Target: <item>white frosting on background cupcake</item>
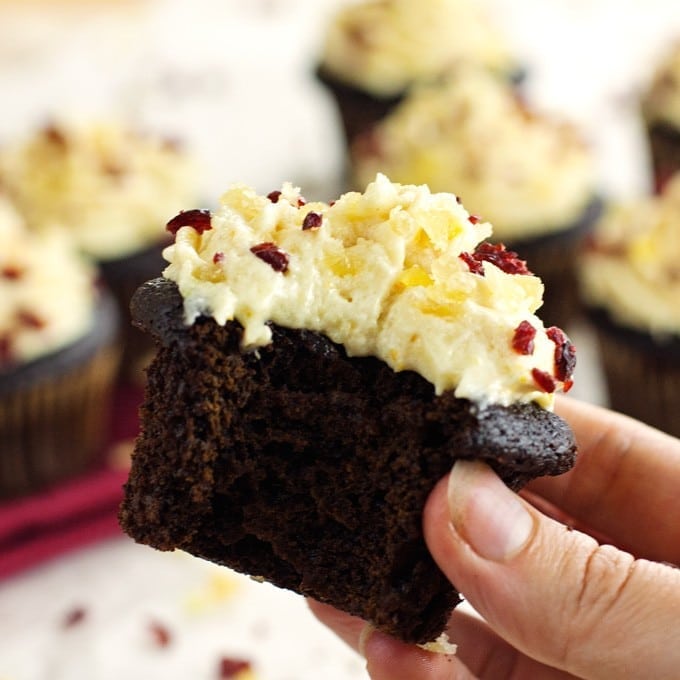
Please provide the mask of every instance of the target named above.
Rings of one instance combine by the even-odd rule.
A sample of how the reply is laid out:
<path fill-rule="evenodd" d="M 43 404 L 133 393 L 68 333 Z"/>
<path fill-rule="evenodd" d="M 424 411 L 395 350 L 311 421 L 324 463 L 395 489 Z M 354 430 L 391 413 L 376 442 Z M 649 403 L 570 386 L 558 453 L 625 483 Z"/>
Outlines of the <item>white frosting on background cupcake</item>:
<path fill-rule="evenodd" d="M 197 186 L 195 169 L 186 156 L 176 146 L 158 138 L 132 132 L 115 123 L 96 122 L 85 125 L 61 123 L 52 125 L 0 153 L 0 175 L 2 182 L 30 229 L 40 231 L 58 228 L 67 231 L 83 251 L 99 260 L 107 260 L 125 256 L 160 242 L 164 237 L 163 227 L 168 218 L 182 206 L 197 200 Z"/>
<path fill-rule="evenodd" d="M 680 174 L 677 174 L 660 197 L 654 197 L 611 207 L 596 228 L 592 246 L 583 256 L 581 270 L 583 295 L 590 306 L 604 308 L 614 321 L 660 338 L 671 335 L 680 337 Z"/>
<path fill-rule="evenodd" d="M 595 170 L 590 151 L 573 126 L 531 113 L 518 99 L 512 88 L 479 68 L 458 68 L 443 84 L 416 89 L 366 137 L 358 139 L 352 150 L 352 165 L 356 186 L 363 186 L 377 171 L 384 172 L 397 182 L 427 183 L 433 191 L 445 191 L 457 194 L 470 211 L 481 215 L 494 225 L 494 239 L 513 241 L 559 231 L 572 226 L 581 216 L 595 192 Z"/>
<path fill-rule="evenodd" d="M 62 348 L 84 336 L 92 326 L 96 292 L 94 283 L 95 271 L 77 252 L 65 234 L 55 231 L 42 234 L 26 232 L 0 201 L 0 315 L 0 371 L 22 364 Z"/>
<path fill-rule="evenodd" d="M 645 118 L 651 122 L 665 123 L 680 129 L 680 41 L 679 39 L 655 71 L 649 88 L 643 96 L 642 108 Z"/>
<path fill-rule="evenodd" d="M 337 79 L 379 97 L 390 97 L 398 94 L 415 82 L 436 78 L 449 68 L 461 61 L 470 61 L 507 74 L 516 69 L 516 65 L 499 33 L 476 0 L 369 0 L 348 5 L 339 11 L 329 26 L 321 62 L 324 68 Z"/>
<path fill-rule="evenodd" d="M 297 188 L 285 184 L 281 193 L 259 196 L 248 186 L 234 185 L 223 195 L 219 209 L 211 216 L 195 210 L 180 214 L 170 224 L 177 229 L 175 244 L 167 248 L 165 277 L 176 282 L 183 297 L 187 324 L 204 313 L 222 324 L 235 318 L 244 328 L 243 346 L 252 349 L 271 342 L 270 321 L 285 327 L 315 330 L 344 346 L 350 356 L 377 356 L 396 371 L 415 370 L 433 384 L 437 393 L 454 388 L 456 395 L 483 404 L 535 401 L 549 408 L 555 391 L 571 380 L 556 364 L 556 349 L 568 348 L 557 329 L 546 330 L 535 312 L 542 302 L 543 284 L 501 246 L 480 245 L 491 233 L 491 225 L 472 218 L 452 194 L 430 192 L 426 186 L 394 184 L 380 174 L 362 193 L 348 192 L 331 204 L 303 201 Z M 528 344 L 521 343 L 525 331 L 531 336 Z"/>

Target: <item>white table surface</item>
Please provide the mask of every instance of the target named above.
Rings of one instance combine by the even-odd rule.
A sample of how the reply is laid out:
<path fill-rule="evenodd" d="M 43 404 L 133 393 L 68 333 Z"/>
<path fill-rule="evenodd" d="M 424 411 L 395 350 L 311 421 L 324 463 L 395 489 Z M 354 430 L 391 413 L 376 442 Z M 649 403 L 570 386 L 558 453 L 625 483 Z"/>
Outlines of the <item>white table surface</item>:
<path fill-rule="evenodd" d="M 333 198 L 340 185 L 342 146 L 332 103 L 310 76 L 325 20 L 338 0 L 150 0 L 118 2 L 0 2 L 0 143 L 58 114 L 123 116 L 184 139 L 205 167 L 205 197 L 216 197 L 230 181 L 244 181 L 267 193 L 288 179 L 301 186 L 308 198 Z M 250 580 L 183 554 L 157 552 L 118 538 L 60 558 L 0 583 L 0 680 L 198 680 L 216 678 L 220 655 L 251 659 L 257 678 L 267 680 L 348 680 L 366 677 L 361 660 L 315 621 L 299 597 Z M 529 94 L 537 106 L 566 115 L 582 126 L 595 148 L 604 193 L 618 198 L 647 190 L 646 154 L 634 100 L 655 60 L 673 36 L 680 36 L 680 12 L 676 0 L 488 0 L 530 73 Z M 604 403 L 597 355 L 587 326 L 568 328 L 580 351 L 574 395 L 589 401 Z M 170 644 L 160 648 L 150 630 L 157 623 L 170 632 Z M 86 613 L 80 625 L 64 629 L 63 618 L 79 607 Z"/>

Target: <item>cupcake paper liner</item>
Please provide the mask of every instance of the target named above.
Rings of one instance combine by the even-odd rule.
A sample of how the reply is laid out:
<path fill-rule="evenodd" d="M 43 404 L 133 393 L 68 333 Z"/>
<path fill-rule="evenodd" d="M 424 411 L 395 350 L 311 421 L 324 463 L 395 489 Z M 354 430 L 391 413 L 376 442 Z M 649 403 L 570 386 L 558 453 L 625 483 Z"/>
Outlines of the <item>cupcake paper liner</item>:
<path fill-rule="evenodd" d="M 359 135 L 368 131 L 402 101 L 403 95 L 381 99 L 337 80 L 320 66 L 316 71 L 316 77 L 327 89 L 333 96 L 340 118 L 346 144 L 348 148 Z"/>
<path fill-rule="evenodd" d="M 0 498 L 8 498 L 35 491 L 83 472 L 95 463 L 108 431 L 109 405 L 120 353 L 116 340 L 118 316 L 113 301 L 106 297 L 99 306 L 94 329 L 83 339 L 68 347 L 0 376 Z"/>
<path fill-rule="evenodd" d="M 132 325 L 129 307 L 130 301 L 134 293 L 141 284 L 160 275 L 167 263 L 162 259 L 162 251 L 169 244 L 159 243 L 132 255 L 99 263 L 104 281 L 116 299 L 121 319 L 121 339 L 123 350 L 119 378 L 124 382 L 140 385 L 144 380 L 144 370 L 152 358 L 155 348 L 148 336 L 142 333 Z"/>
<path fill-rule="evenodd" d="M 647 128 L 650 150 L 650 157 L 652 168 L 655 192 L 660 193 L 672 175 L 680 170 L 680 129 L 665 123 L 649 123 Z"/>
<path fill-rule="evenodd" d="M 579 220 L 566 229 L 529 239 L 505 242 L 507 246 L 518 253 L 521 258 L 526 260 L 530 270 L 542 279 L 545 288 L 543 305 L 538 309 L 538 314 L 547 326 L 554 325 L 567 328 L 581 313 L 581 304 L 578 289 L 576 266 L 581 247 L 591 228 L 602 212 L 603 201 L 596 197 L 590 201 Z"/>
<path fill-rule="evenodd" d="M 668 433 L 680 438 L 680 338 L 676 337 L 666 342 L 657 341 L 650 335 L 617 325 L 603 311 L 590 311 L 589 316 L 596 332 L 610 407 Z"/>

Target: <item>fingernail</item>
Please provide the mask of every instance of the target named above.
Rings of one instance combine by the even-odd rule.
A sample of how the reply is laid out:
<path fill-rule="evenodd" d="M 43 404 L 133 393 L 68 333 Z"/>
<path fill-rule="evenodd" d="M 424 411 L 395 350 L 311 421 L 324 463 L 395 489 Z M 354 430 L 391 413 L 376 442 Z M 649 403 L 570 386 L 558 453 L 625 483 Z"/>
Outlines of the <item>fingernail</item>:
<path fill-rule="evenodd" d="M 496 562 L 506 561 L 518 553 L 526 544 L 533 533 L 534 523 L 532 515 L 528 512 L 519 499 L 497 476 L 488 466 L 476 461 L 457 461 L 452 468 L 448 484 L 448 499 L 451 521 L 454 529 L 472 548 L 481 557 Z"/>
<path fill-rule="evenodd" d="M 369 639 L 376 630 L 370 623 L 366 623 L 360 633 L 358 644 L 358 650 L 360 654 L 364 657 L 366 657 L 366 646 Z"/>

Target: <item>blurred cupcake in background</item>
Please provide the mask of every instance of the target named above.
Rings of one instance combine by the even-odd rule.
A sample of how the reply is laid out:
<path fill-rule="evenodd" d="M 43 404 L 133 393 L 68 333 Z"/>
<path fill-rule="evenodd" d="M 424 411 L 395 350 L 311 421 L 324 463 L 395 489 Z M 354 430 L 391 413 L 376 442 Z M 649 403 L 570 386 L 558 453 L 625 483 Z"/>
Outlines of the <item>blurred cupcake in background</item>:
<path fill-rule="evenodd" d="M 198 202 L 196 170 L 187 155 L 173 142 L 150 135 L 138 133 L 113 122 L 95 122 L 87 125 L 56 123 L 43 128 L 28 138 L 0 151 L 0 182 L 30 230 L 40 233 L 57 229 L 66 232 L 80 250 L 98 264 L 104 280 L 117 299 L 123 322 L 124 357 L 123 366 L 125 378 L 135 379 L 140 376 L 140 366 L 145 364 L 152 349 L 147 339 L 129 323 L 129 301 L 133 292 L 142 282 L 158 275 L 165 266 L 161 253 L 167 243 L 165 225 L 169 217 L 177 213 L 183 206 Z"/>
<path fill-rule="evenodd" d="M 610 402 L 613 408 L 650 424 L 680 438 L 680 173 L 676 173 L 660 195 L 610 207 L 597 225 L 588 248 L 584 252 L 580 266 L 581 289 L 599 340 L 600 354 Z"/>
<path fill-rule="evenodd" d="M 428 184 L 432 191 L 456 193 L 471 212 L 494 224 L 492 239 L 514 250 L 545 283 L 545 293 L 541 315 L 550 325 L 567 326 L 578 312 L 578 299 L 574 264 L 580 245 L 600 212 L 602 203 L 598 197 L 594 161 L 590 150 L 575 128 L 566 123 L 532 113 L 518 97 L 512 87 L 479 68 L 463 67 L 452 72 L 444 83 L 417 88 L 374 129 L 357 138 L 351 149 L 350 160 L 353 183 L 361 187 L 380 170 L 398 183 Z"/>
<path fill-rule="evenodd" d="M 415 84 L 435 81 L 461 61 L 482 65 L 502 78 L 521 79 L 522 72 L 501 34 L 476 0 L 366 0 L 344 5 L 329 23 L 316 74 L 334 96 L 339 110 L 347 142 L 351 143 L 356 135 L 369 128 L 391 110 Z"/>
<path fill-rule="evenodd" d="M 643 94 L 641 103 L 642 113 L 649 140 L 654 185 L 657 192 L 661 191 L 672 175 L 680 169 L 680 38 L 658 66 L 647 89 Z"/>
<path fill-rule="evenodd" d="M 111 296 L 96 285 L 96 269 L 77 252 L 64 232 L 56 231 L 37 233 L 26 231 L 9 205 L 0 197 L 0 371 L 0 498 L 7 498 L 38 490 L 87 470 L 96 463 L 107 434 L 108 408 L 119 360 L 117 336 L 119 318 L 116 305 Z"/>

